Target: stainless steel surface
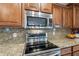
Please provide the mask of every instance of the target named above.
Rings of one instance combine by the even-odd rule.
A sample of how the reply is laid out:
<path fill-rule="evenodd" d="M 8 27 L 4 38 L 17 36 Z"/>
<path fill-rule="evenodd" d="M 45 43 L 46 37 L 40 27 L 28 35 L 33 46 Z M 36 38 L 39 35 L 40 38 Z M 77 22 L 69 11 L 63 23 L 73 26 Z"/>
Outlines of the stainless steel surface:
<path fill-rule="evenodd" d="M 50 31 L 49 30 L 45 30 L 47 28 L 48 28 L 52 29 L 53 27 L 54 26 L 50 27 L 49 25 L 50 21 L 49 23 L 50 18 L 52 21 L 52 14 L 43 13 L 39 12 L 29 11 L 25 11 L 25 15 L 24 13 L 25 17 L 25 19 L 24 23 L 25 21 L 24 25 L 25 23 L 24 27 L 27 28 L 33 28 L 35 29 L 30 29 L 26 31 L 29 33 L 36 34 L 43 33 L 47 33 L 46 36 L 48 38 L 44 39 L 47 40 L 45 42 L 47 42 L 49 37 L 50 36 L 48 36 Z M 56 47 L 53 47 L 49 46 L 52 48 L 46 47 L 50 45 L 45 45 L 45 44 L 44 42 L 45 47 L 44 46 L 42 47 L 38 47 L 39 44 L 36 45 L 38 46 L 35 45 L 34 47 L 36 46 L 36 48 L 33 48 L 32 47 L 33 43 L 31 43 L 32 45 L 31 44 L 32 51 L 30 52 L 26 52 L 26 54 L 24 55 L 29 56 L 51 56 L 51 55 L 55 56 L 59 56 L 60 54 L 60 48 Z M 38 26 L 32 27 L 27 26 L 27 18 L 28 16 L 35 17 L 46 18 L 47 22 L 47 26 L 43 27 Z M 27 44 L 28 46 L 27 45 L 28 50 L 25 51 L 30 51 L 29 46 L 31 46 Z M 42 28 L 44 28 L 44 31 L 43 29 L 39 29 Z M 38 29 L 39 30 L 36 29 L 37 27 Z M 31 42 L 33 42 L 32 39 Z M 28 44 L 28 41 L 26 41 L 27 42 Z M 27 40 L 27 38 L 25 39 Z M 48 35 L 47 36 L 47 34 L 48 34 Z M 51 39 L 51 38 L 50 37 L 50 39 Z M 29 38 L 29 40 L 30 40 L 30 39 Z M 37 41 L 37 40 L 36 39 L 36 41 Z M 47 44 L 48 43 L 46 43 L 46 44 Z M 52 46 L 53 46 L 53 45 L 52 44 Z M 44 48 L 44 49 L 43 50 L 43 48 Z M 41 49 L 41 50 L 40 51 L 40 49 Z M 36 51 L 37 50 L 39 51 Z"/>
<path fill-rule="evenodd" d="M 25 15 L 24 13 L 25 18 L 23 23 L 23 27 L 26 28 L 48 28 L 52 29 L 53 27 L 53 23 L 52 26 L 49 26 L 49 19 L 52 19 L 52 14 L 43 13 L 41 12 L 29 11 L 25 11 Z M 47 26 L 45 27 L 37 27 L 39 26 L 32 27 L 34 26 L 31 27 L 27 26 L 27 16 L 38 17 L 46 18 L 48 23 L 47 22 Z"/>
<path fill-rule="evenodd" d="M 34 43 L 40 44 L 42 42 L 47 43 L 47 39 L 48 37 L 47 33 L 41 32 L 43 33 L 28 33 L 27 42 L 28 43 L 31 45 L 36 44 Z M 42 35 L 43 34 L 45 35 Z M 38 35 L 38 36 L 37 37 L 37 35 Z"/>
<path fill-rule="evenodd" d="M 25 11 L 25 14 L 28 16 L 39 17 L 48 18 L 52 18 L 52 14 L 43 13 L 41 12 L 29 11 Z"/>
<path fill-rule="evenodd" d="M 31 29 L 29 30 L 27 30 L 26 41 L 27 43 L 28 41 L 27 40 L 29 33 L 32 34 L 37 34 L 42 33 L 46 33 L 46 37 L 48 41 L 49 37 L 51 38 L 50 36 L 51 34 L 49 33 L 53 30 L 49 31 L 51 30 L 38 30 L 34 29 L 36 30 Z"/>
<path fill-rule="evenodd" d="M 51 49 L 43 51 L 36 52 L 27 54 L 24 55 L 26 56 L 60 56 L 61 55 L 60 52 L 60 48 L 54 48 L 56 49 Z"/>
<path fill-rule="evenodd" d="M 60 56 L 60 48 L 56 47 L 49 49 L 51 48 L 45 48 L 45 50 L 42 50 L 39 46 L 38 49 L 33 49 L 33 52 L 25 54 L 23 55 L 28 56 Z M 48 35 L 47 31 L 43 30 L 28 30 L 28 33 L 34 34 L 45 33 L 47 38 L 46 39 L 46 43 L 47 41 L 49 36 Z M 26 39 L 27 44 L 28 42 L 26 37 Z M 48 46 L 47 44 L 46 46 Z M 49 31 L 48 30 L 48 32 L 49 32 Z M 29 38 L 29 40 L 30 40 L 30 39 Z M 36 39 L 36 41 L 37 41 L 37 40 Z M 32 42 L 32 44 L 33 44 L 33 43 Z M 27 48 L 26 47 L 26 49 L 27 49 Z M 40 51 L 40 49 L 41 49 L 41 50 Z M 37 50 L 39 51 L 36 51 Z"/>

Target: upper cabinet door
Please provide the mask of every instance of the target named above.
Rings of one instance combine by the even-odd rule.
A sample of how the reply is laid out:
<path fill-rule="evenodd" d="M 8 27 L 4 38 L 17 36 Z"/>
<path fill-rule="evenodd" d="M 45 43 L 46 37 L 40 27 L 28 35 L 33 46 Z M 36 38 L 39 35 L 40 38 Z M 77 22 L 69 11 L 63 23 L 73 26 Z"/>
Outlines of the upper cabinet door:
<path fill-rule="evenodd" d="M 72 24 L 73 16 L 72 10 L 72 6 L 67 6 L 69 7 L 64 7 L 63 10 L 63 27 L 70 28 L 72 28 Z"/>
<path fill-rule="evenodd" d="M 11 26 L 21 26 L 21 4 L 15 4 L 17 3 L 11 4 L 13 3 L 9 4 L 11 3 L 7 4 L 9 3 L 3 3 L 1 4 L 0 2 L 0 25 Z"/>
<path fill-rule="evenodd" d="M 79 5 L 73 5 L 73 28 L 79 28 Z"/>
<path fill-rule="evenodd" d="M 39 3 L 25 3 L 24 6 L 25 9 L 36 11 L 39 11 L 40 8 Z"/>
<path fill-rule="evenodd" d="M 52 4 L 50 3 L 43 3 L 39 4 L 41 5 L 41 11 L 44 12 L 48 13 L 52 13 Z"/>
<path fill-rule="evenodd" d="M 71 28 L 72 28 L 73 24 L 72 25 L 73 21 L 73 9 L 71 4 L 68 9 L 68 21 L 66 25 L 69 25 L 66 27 Z"/>
<path fill-rule="evenodd" d="M 62 14 L 62 7 L 57 5 L 54 5 L 53 3 L 53 21 L 55 25 L 58 25 L 62 26 L 63 25 L 62 20 L 63 16 L 62 18 L 63 15 Z"/>
<path fill-rule="evenodd" d="M 68 8 L 65 8 L 64 6 L 63 11 L 63 17 L 62 15 L 63 19 L 63 27 L 67 27 L 68 25 L 67 26 L 68 20 Z"/>

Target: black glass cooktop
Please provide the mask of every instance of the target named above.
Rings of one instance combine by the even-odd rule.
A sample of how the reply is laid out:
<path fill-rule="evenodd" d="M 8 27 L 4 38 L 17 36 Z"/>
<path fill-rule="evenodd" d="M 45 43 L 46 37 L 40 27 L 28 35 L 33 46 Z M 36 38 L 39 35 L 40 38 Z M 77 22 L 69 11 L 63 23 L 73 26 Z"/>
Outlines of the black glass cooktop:
<path fill-rule="evenodd" d="M 34 45 L 27 45 L 25 50 L 25 54 L 36 52 L 41 51 L 52 49 L 57 48 L 59 47 L 57 46 L 52 43 L 48 43 L 50 42 L 42 44 Z"/>

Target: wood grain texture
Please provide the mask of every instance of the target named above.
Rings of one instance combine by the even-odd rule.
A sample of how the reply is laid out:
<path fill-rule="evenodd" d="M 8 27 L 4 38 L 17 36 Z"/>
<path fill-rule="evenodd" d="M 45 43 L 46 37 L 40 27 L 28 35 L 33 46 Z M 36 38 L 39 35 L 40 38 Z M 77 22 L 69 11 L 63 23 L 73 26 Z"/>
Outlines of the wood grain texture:
<path fill-rule="evenodd" d="M 17 3 L 19 4 L 15 3 L 3 3 L 1 4 L 0 2 L 0 25 L 13 26 L 13 25 L 16 26 L 20 26 L 21 24 L 21 4 Z"/>
<path fill-rule="evenodd" d="M 62 15 L 63 17 L 62 13 L 63 15 L 62 10 L 63 10 L 62 7 L 58 6 L 53 4 L 53 20 L 54 24 L 59 25 L 61 25 L 62 27 L 63 23 L 63 18 Z"/>
<path fill-rule="evenodd" d="M 69 48 L 65 48 L 61 49 L 61 55 L 65 55 L 71 53 L 71 47 L 67 47 Z"/>
<path fill-rule="evenodd" d="M 73 45 L 73 52 L 78 51 L 79 51 L 79 45 L 75 45 L 74 47 Z"/>
<path fill-rule="evenodd" d="M 39 3 L 25 3 L 24 6 L 24 8 L 28 10 L 39 11 L 40 9 Z"/>
<path fill-rule="evenodd" d="M 72 6 L 68 6 L 68 8 L 65 8 L 64 6 L 63 11 L 63 27 L 68 28 L 72 28 L 73 15 L 72 8 L 73 10 Z"/>
<path fill-rule="evenodd" d="M 39 4 L 41 5 L 41 11 L 44 12 L 48 13 L 52 13 L 52 4 L 50 3 L 43 3 Z"/>
<path fill-rule="evenodd" d="M 79 51 L 75 52 L 74 51 L 73 56 L 79 56 Z"/>
<path fill-rule="evenodd" d="M 72 54 L 70 52 L 69 54 L 61 55 L 64 56 L 72 56 Z"/>
<path fill-rule="evenodd" d="M 79 6 L 77 5 L 73 5 L 73 28 L 79 28 Z"/>

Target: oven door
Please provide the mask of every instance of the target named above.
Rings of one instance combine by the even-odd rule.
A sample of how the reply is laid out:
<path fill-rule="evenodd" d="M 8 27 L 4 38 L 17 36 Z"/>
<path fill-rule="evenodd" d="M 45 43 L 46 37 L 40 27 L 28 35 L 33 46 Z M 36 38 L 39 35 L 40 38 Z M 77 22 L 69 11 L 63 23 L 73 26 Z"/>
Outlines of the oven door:
<path fill-rule="evenodd" d="M 60 56 L 60 49 L 53 49 L 49 50 L 43 53 L 41 53 L 38 55 L 36 56 Z"/>
<path fill-rule="evenodd" d="M 60 56 L 60 48 L 55 48 L 57 49 L 51 49 L 43 51 L 41 51 L 33 53 L 25 54 L 25 56 Z"/>

